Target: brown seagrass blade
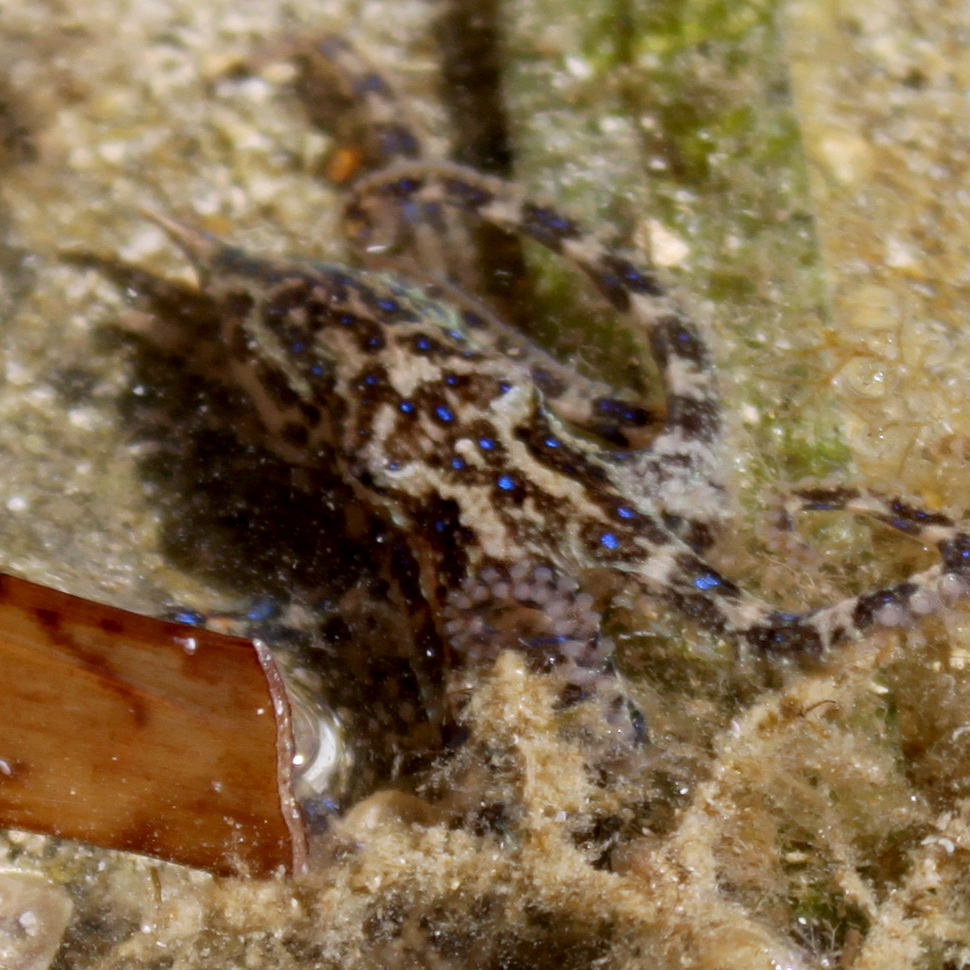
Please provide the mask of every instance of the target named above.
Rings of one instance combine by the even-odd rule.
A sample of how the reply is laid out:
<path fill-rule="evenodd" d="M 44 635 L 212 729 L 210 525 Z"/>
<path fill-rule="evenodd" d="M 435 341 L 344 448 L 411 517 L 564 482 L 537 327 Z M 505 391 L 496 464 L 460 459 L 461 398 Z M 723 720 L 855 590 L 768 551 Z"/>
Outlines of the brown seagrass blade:
<path fill-rule="evenodd" d="M 305 834 L 291 789 L 293 748 L 289 705 L 277 668 L 265 647 L 257 642 L 136 615 L 0 574 L 0 827 L 18 828 L 148 855 L 218 873 L 264 877 L 278 871 L 298 872 L 305 864 Z"/>

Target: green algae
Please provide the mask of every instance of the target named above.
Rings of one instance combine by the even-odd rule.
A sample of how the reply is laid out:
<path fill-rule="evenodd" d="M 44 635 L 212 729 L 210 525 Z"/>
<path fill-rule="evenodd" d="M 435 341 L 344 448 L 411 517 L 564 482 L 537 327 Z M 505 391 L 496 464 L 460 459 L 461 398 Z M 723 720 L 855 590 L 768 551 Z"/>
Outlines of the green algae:
<path fill-rule="evenodd" d="M 749 408 L 746 426 L 735 429 L 739 450 L 761 457 L 740 487 L 828 474 L 845 467 L 849 452 L 839 444 L 840 416 L 825 378 L 829 364 L 824 347 L 800 345 L 808 323 L 817 330 L 828 317 L 804 148 L 789 88 L 777 3 L 626 3 L 610 2 L 554 13 L 539 4 L 510 4 L 508 84 L 521 178 L 578 211 L 607 238 L 659 251 L 653 255 L 689 305 L 715 335 L 730 409 Z M 557 329 L 589 327 L 589 312 L 561 264 L 538 255 L 549 321 L 542 332 L 549 338 Z M 617 364 L 624 359 L 602 318 L 585 332 L 594 346 L 603 346 L 611 377 L 629 380 L 632 367 Z"/>

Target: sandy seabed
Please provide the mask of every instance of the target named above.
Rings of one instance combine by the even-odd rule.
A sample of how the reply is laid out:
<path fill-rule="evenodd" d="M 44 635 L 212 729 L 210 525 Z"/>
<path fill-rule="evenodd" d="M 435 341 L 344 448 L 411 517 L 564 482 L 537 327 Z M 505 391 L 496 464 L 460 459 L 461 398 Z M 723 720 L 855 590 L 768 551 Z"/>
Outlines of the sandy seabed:
<path fill-rule="evenodd" d="M 416 792 L 371 794 L 318 846 L 315 870 L 299 881 L 244 882 L 12 832 L 0 840 L 0 860 L 68 888 L 75 908 L 54 968 L 404 968 L 524 970 L 605 968 L 951 970 L 970 964 L 970 693 L 968 613 L 960 607 L 913 630 L 884 631 L 810 675 L 738 669 L 726 648 L 635 600 L 614 618 L 622 665 L 651 728 L 650 748 L 593 778 L 562 733 L 549 687 L 509 655 L 473 684 L 469 743 L 428 770 Z M 818 603 L 904 575 L 924 562 L 922 550 L 839 517 L 810 524 L 812 546 L 782 541 L 765 527 L 764 503 L 777 485 L 810 476 L 859 480 L 958 514 L 970 507 L 967 310 L 970 113 L 966 2 L 759 3 L 570 4 L 569 0 L 513 0 L 503 6 L 507 92 L 520 179 L 585 220 L 651 252 L 714 337 L 731 417 L 732 480 L 739 527 L 717 548 L 719 566 L 786 606 Z M 64 250 L 115 254 L 164 275 L 192 279 L 181 258 L 136 209 L 146 202 L 177 210 L 249 248 L 339 260 L 338 193 L 319 175 L 333 143 L 306 124 L 280 63 L 242 70 L 280 38 L 327 28 L 347 33 L 397 80 L 443 154 L 449 139 L 446 114 L 438 103 L 432 4 L 416 1 L 351 2 L 18 1 L 0 7 L 1 230 L 0 557 L 6 571 L 149 614 L 176 602 L 229 609 L 259 592 L 259 575 L 205 537 L 197 569 L 188 568 L 187 510 L 144 471 L 145 444 L 128 435 L 117 402 L 147 394 L 123 344 L 103 337 L 125 300 L 104 277 L 58 260 Z M 596 370 L 596 359 L 555 268 L 537 259 L 539 297 L 563 326 L 553 345 Z M 43 970 L 26 955 L 15 970 Z"/>

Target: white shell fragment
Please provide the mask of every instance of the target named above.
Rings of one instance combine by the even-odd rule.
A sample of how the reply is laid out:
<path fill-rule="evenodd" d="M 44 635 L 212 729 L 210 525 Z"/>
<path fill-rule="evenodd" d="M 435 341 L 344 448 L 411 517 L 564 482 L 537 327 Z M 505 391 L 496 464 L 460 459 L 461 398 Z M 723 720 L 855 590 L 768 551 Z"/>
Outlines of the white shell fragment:
<path fill-rule="evenodd" d="M 58 950 L 73 909 L 70 897 L 63 887 L 49 882 L 41 875 L 18 871 L 0 871 L 0 967 L 4 970 L 47 970 Z"/>

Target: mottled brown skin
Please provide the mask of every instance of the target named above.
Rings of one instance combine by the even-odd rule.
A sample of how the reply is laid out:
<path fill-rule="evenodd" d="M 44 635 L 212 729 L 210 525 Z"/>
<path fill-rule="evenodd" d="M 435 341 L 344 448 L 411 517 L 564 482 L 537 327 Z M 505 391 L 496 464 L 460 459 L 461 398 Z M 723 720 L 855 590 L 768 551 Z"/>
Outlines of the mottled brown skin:
<path fill-rule="evenodd" d="M 489 314 L 477 314 L 452 287 L 455 274 L 425 248 L 419 255 L 421 284 L 433 278 L 438 299 L 394 276 L 302 261 L 252 256 L 164 217 L 155 216 L 191 257 L 221 322 L 221 378 L 242 387 L 252 402 L 266 444 L 289 462 L 334 470 L 366 505 L 380 513 L 404 536 L 418 565 L 420 602 L 411 603 L 410 615 L 431 623 L 453 659 L 491 657 L 504 649 L 523 651 L 538 668 L 555 671 L 571 698 L 601 695 L 612 722 L 621 707 L 607 641 L 583 585 L 594 575 L 637 584 L 712 632 L 732 636 L 744 650 L 770 657 L 820 658 L 832 645 L 877 623 L 896 624 L 929 612 L 967 589 L 970 535 L 946 518 L 851 488 L 801 490 L 792 494 L 789 510 L 845 509 L 874 518 L 939 549 L 943 562 L 911 580 L 804 614 L 781 613 L 743 591 L 700 558 L 723 517 L 721 406 L 712 357 L 701 334 L 653 273 L 602 245 L 571 219 L 526 198 L 517 187 L 460 166 L 423 161 L 418 141 L 396 121 L 394 93 L 339 38 L 328 38 L 314 52 L 362 97 L 371 125 L 369 173 L 357 180 L 347 207 L 347 224 L 359 250 L 384 251 L 427 236 L 428 225 L 448 226 L 443 212 L 478 219 L 536 241 L 573 263 L 648 342 L 665 384 L 668 411 L 648 444 L 639 444 L 647 413 L 628 397 L 574 375 Z M 640 445 L 620 451 L 608 441 Z"/>

